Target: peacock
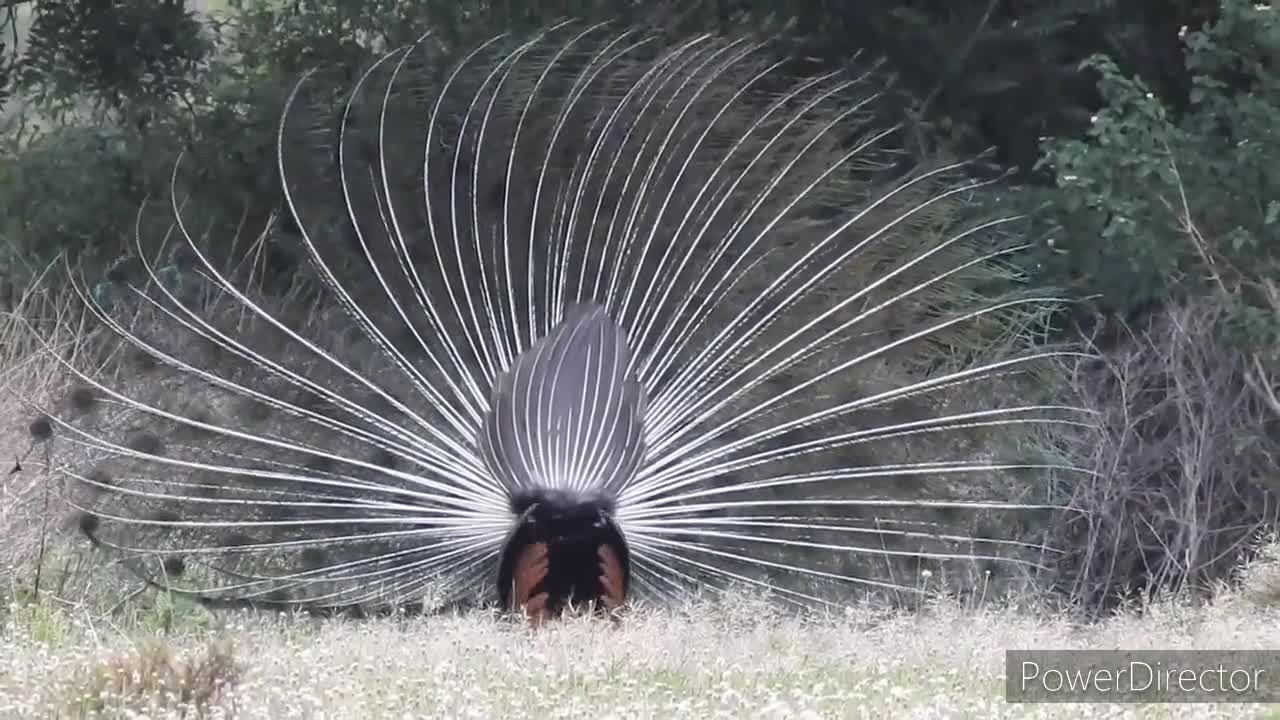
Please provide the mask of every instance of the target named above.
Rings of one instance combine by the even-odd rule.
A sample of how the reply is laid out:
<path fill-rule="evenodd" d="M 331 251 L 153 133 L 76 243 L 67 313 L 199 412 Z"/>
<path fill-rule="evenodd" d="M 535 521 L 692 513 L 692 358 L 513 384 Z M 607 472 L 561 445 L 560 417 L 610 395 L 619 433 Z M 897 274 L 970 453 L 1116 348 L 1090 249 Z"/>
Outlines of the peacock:
<path fill-rule="evenodd" d="M 545 619 L 579 606 L 614 609 L 745 589 L 795 607 L 822 608 L 919 592 L 923 573 L 963 584 L 1034 577 L 1053 562 L 1042 532 L 1057 510 L 1052 486 L 1080 470 L 1036 450 L 1035 437 L 1090 420 L 1045 390 L 1070 352 L 1038 340 L 1036 329 L 1064 298 L 1026 287 L 1013 259 L 1027 247 L 1018 213 L 992 217 L 980 194 L 1003 178 L 970 161 L 921 161 L 904 149 L 911 128 L 889 100 L 884 68 L 869 62 L 835 71 L 780 50 L 777 40 L 704 34 L 673 39 L 659 32 L 566 22 L 524 37 L 497 36 L 457 56 L 428 35 L 385 54 L 354 76 L 317 68 L 301 77 L 284 98 L 273 149 L 281 200 L 271 212 L 219 215 L 196 160 L 176 158 L 167 195 L 140 208 L 132 254 L 99 280 L 76 275 L 75 288 L 96 325 L 87 361 L 68 362 L 70 387 L 37 421 L 67 506 L 84 538 L 150 584 L 209 603 L 361 613 L 488 605 Z"/>

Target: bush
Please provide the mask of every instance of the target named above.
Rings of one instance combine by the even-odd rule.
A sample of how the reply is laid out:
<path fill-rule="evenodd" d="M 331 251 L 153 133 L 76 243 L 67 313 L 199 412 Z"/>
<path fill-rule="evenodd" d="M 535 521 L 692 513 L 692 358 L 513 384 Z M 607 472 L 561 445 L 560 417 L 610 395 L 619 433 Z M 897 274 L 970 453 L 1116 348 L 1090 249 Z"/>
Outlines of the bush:
<path fill-rule="evenodd" d="M 1094 608 L 1106 607 L 1129 593 L 1204 588 L 1229 577 L 1259 531 L 1276 527 L 1279 489 L 1274 469 L 1280 462 L 1280 410 L 1274 380 L 1280 367 L 1280 291 L 1275 283 L 1280 257 L 1280 101 L 1280 12 L 1238 0 L 1225 0 L 1220 20 L 1197 31 L 1185 30 L 1186 64 L 1194 77 L 1189 110 L 1177 115 L 1139 79 L 1124 76 L 1107 57 L 1089 60 L 1108 104 L 1096 114 L 1086 138 L 1047 141 L 1043 166 L 1054 174 L 1055 187 L 1031 193 L 1043 202 L 1048 241 L 1035 253 L 1039 280 L 1067 286 L 1093 299 L 1094 316 L 1087 316 L 1101 361 L 1078 371 L 1075 389 L 1098 418 L 1098 426 L 1065 443 L 1074 462 L 1095 469 L 1096 475 L 1066 491 L 1063 502 L 1078 511 L 1059 530 L 1057 546 L 1067 549 L 1058 579 L 1068 594 Z"/>
<path fill-rule="evenodd" d="M 1096 413 L 1097 425 L 1071 442 L 1066 451 L 1076 465 L 1093 468 L 1094 474 L 1073 483 L 1065 502 L 1074 511 L 1056 530 L 1052 545 L 1063 550 L 1058 571 L 1059 588 L 1089 609 L 1107 609 L 1118 601 L 1165 592 L 1211 591 L 1216 583 L 1232 578 L 1241 559 L 1246 559 L 1256 538 L 1275 527 L 1280 515 L 1280 480 L 1274 470 L 1280 460 L 1280 413 L 1249 384 L 1250 358 L 1217 341 L 1218 328 L 1230 308 L 1212 298 L 1166 309 L 1101 353 L 1102 361 L 1081 365 L 1074 383 L 1085 406 Z"/>
<path fill-rule="evenodd" d="M 112 2 L 92 1 L 69 3 L 58 0 L 36 0 L 28 45 L 18 66 L 18 89 L 45 107 L 61 114 L 75 111 L 79 103 L 86 102 L 97 111 L 115 113 L 145 127 L 147 115 L 191 93 L 199 80 L 199 71 L 213 47 L 194 13 L 175 0 L 128 0 Z"/>
<path fill-rule="evenodd" d="M 1280 12 L 1240 0 L 1225 0 L 1222 18 L 1198 31 L 1185 31 L 1185 61 L 1194 78 L 1190 110 L 1178 117 L 1140 79 L 1124 76 L 1108 57 L 1094 56 L 1085 66 L 1098 73 L 1106 106 L 1096 114 L 1085 139 L 1055 139 L 1046 143 L 1042 167 L 1053 172 L 1055 188 L 1040 192 L 1050 242 L 1039 255 L 1041 278 L 1094 297 L 1100 310 L 1133 320 L 1167 303 L 1212 291 L 1226 291 L 1234 300 L 1233 322 L 1249 329 L 1236 335 L 1255 349 L 1274 345 L 1278 336 L 1276 323 L 1264 322 L 1272 311 L 1255 290 L 1259 279 L 1274 274 L 1280 255 L 1280 133 L 1274 123 L 1280 115 Z"/>

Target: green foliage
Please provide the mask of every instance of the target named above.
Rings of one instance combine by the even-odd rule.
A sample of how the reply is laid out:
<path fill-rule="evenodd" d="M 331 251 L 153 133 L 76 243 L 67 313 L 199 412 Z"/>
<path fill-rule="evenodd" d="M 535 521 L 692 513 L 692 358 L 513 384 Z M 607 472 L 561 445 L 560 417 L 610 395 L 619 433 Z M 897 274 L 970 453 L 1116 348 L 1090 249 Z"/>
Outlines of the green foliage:
<path fill-rule="evenodd" d="M 301 74 L 317 66 L 346 68 L 351 81 L 381 50 L 413 41 L 428 29 L 447 49 L 465 47 L 500 32 L 522 32 L 565 18 L 660 26 L 684 33 L 748 28 L 757 31 L 789 21 L 803 53 L 830 67 L 846 61 L 854 47 L 885 56 L 901 74 L 905 102 L 926 98 L 926 128 L 942 131 L 969 150 L 998 146 L 1006 162 L 1027 164 L 1040 134 L 1077 128 L 1090 113 L 1095 91 L 1076 69 L 1079 59 L 1099 50 L 1110 52 L 1126 70 L 1135 69 L 1175 95 L 1186 72 L 1168 62 L 1177 22 L 1204 17 L 1216 7 L 1214 0 L 1179 0 L 1155 13 L 1117 0 L 1071 3 L 1054 0 L 1002 3 L 981 0 L 941 3 L 931 0 L 882 0 L 855 4 L 818 1 L 785 11 L 764 0 L 647 0 L 560 0 L 548 3 L 434 0 L 232 0 L 215 21 L 203 23 L 179 0 L 89 1 L 31 0 L 34 25 L 14 83 L 5 83 L 59 124 L 80 122 L 73 116 L 88 108 L 97 123 L 165 136 L 187 148 L 220 148 L 191 160 L 203 187 L 214 189 L 231 206 L 250 198 L 263 212 L 277 203 L 269 151 L 276 117 L 288 86 Z M 102 186 L 91 205 L 134 204 L 137 189 Z M 150 160 L 136 144 L 129 151 L 137 166 Z M 164 176 L 141 183 L 151 192 Z M 48 227 L 36 235 L 56 235 Z M 103 226 L 100 235 L 119 229 Z M 139 166 L 129 171 L 148 176 Z"/>
<path fill-rule="evenodd" d="M 119 252 L 124 230 L 131 225 L 141 195 L 133 157 L 136 142 L 124 131 L 109 127 L 66 126 L 57 128 L 21 146 L 19 151 L 0 165 L 0 237 L 5 241 L 5 252 L 0 254 L 0 272 L 11 277 L 29 277 L 36 274 L 63 250 L 71 247 L 86 252 L 109 244 L 111 252 Z"/>
<path fill-rule="evenodd" d="M 1064 138 L 1046 142 L 1043 167 L 1053 172 L 1056 188 L 1038 194 L 1049 206 L 1045 217 L 1052 243 L 1041 256 L 1042 276 L 1097 297 L 1100 308 L 1130 318 L 1174 300 L 1213 290 L 1229 291 L 1238 307 L 1237 320 L 1247 328 L 1237 334 L 1254 346 L 1275 343 L 1274 312 L 1255 295 L 1255 283 L 1276 271 L 1280 236 L 1280 139 L 1275 123 L 1280 110 L 1280 12 L 1239 0 L 1226 0 L 1221 20 L 1185 34 L 1185 62 L 1193 81 L 1190 109 L 1180 115 L 1171 111 L 1168 103 L 1139 79 L 1125 75 L 1109 57 L 1093 57 L 1085 65 L 1100 76 L 1099 87 L 1106 102 L 1083 139 Z"/>
<path fill-rule="evenodd" d="M 11 29 L 16 21 L 16 17 L 11 13 L 8 17 L 0 21 L 0 117 L 2 117 L 8 100 L 11 94 L 14 61 L 13 52 L 6 41 L 5 31 Z"/>
<path fill-rule="evenodd" d="M 26 105 L 0 141 L 0 271 L 19 288 L 62 252 L 85 264 L 90 273 L 102 272 L 133 252 L 138 207 L 148 197 L 161 212 L 166 208 L 174 159 L 185 150 L 178 192 L 199 198 L 204 214 L 222 219 L 223 227 L 203 229 L 225 259 L 244 249 L 235 226 L 261 227 L 267 216 L 282 209 L 275 159 L 275 135 L 284 98 L 303 74 L 317 67 L 334 68 L 347 76 L 329 84 L 335 110 L 343 90 L 386 49 L 414 42 L 428 29 L 447 47 L 458 47 L 501 32 L 546 24 L 558 15 L 605 16 L 620 1 L 586 0 L 550 6 L 509 3 L 373 0 L 236 0 L 214 18 L 200 18 L 176 0 L 71 3 L 35 0 L 28 47 L 19 59 L 17 75 L 2 86 L 17 93 Z"/>
<path fill-rule="evenodd" d="M 190 91 L 197 78 L 198 70 L 211 48 L 198 20 L 182 0 L 88 0 L 70 3 L 59 0 L 36 0 L 29 43 L 19 66 L 18 87 L 49 108 L 64 112 L 72 110 L 77 100 L 90 102 L 96 109 L 108 109 L 133 114 L 140 123 L 145 110 L 168 103 Z"/>
<path fill-rule="evenodd" d="M 1197 25 L 1211 18 L 1218 10 L 1218 0 L 1170 0 L 1160 3 L 1140 3 L 1121 0 L 1019 0 L 1013 3 L 984 0 L 870 0 L 855 3 L 826 0 L 793 5 L 797 32 L 805 38 L 804 53 L 829 64 L 839 64 L 855 49 L 886 58 L 898 76 L 905 101 L 917 103 L 926 127 L 943 132 L 964 151 L 979 151 L 994 147 L 1002 164 L 1028 170 L 1038 158 L 1040 141 L 1046 136 L 1073 136 L 1083 131 L 1100 100 L 1091 77 L 1078 71 L 1079 63 L 1093 54 L 1106 53 L 1127 73 L 1138 75 L 1180 105 L 1187 88 L 1186 70 L 1179 64 L 1178 26 Z M 719 1 L 720 17 L 755 24 L 763 14 L 780 11 L 781 3 L 758 0 Z"/>
<path fill-rule="evenodd" d="M 320 65 L 338 65 L 357 70 L 379 51 L 416 42 L 426 32 L 447 48 L 471 47 L 498 34 L 531 32 L 568 19 L 590 22 L 611 22 L 621 25 L 639 24 L 677 29 L 692 27 L 702 31 L 716 28 L 714 9 L 725 4 L 703 0 L 679 3 L 663 0 L 636 3 L 632 0 L 563 0 L 548 3 L 472 0 L 298 0 L 286 3 L 275 0 L 231 0 L 231 22 L 237 27 L 233 51 L 247 67 L 287 76 L 300 74 Z M 735 22 L 744 19 L 746 8 L 731 14 Z"/>
<path fill-rule="evenodd" d="M 855 3 L 826 0 L 789 6 L 768 0 L 563 0 L 539 3 L 485 0 L 230 0 L 227 16 L 238 26 L 234 52 L 252 68 L 286 76 L 344 59 L 358 63 L 369 51 L 409 42 L 428 29 L 453 50 L 500 32 L 525 32 L 565 18 L 658 26 L 684 33 L 746 29 L 766 32 L 787 22 L 805 54 L 830 67 L 844 63 L 855 50 L 886 57 L 899 74 L 906 98 L 928 99 L 927 118 L 976 149 L 998 147 L 1002 161 L 1028 168 L 1034 160 L 1041 135 L 1074 133 L 1083 127 L 1098 100 L 1091 82 L 1076 70 L 1080 59 L 1102 51 L 1115 58 L 1126 72 L 1139 74 L 1170 98 L 1187 94 L 1186 71 L 1178 62 L 1178 25 L 1203 23 L 1217 11 L 1217 0 L 1174 0 L 1156 5 L 1115 0 L 993 2 L 989 0 L 871 0 Z M 85 77 L 98 86 L 109 77 L 123 83 L 138 73 L 119 69 L 152 67 L 175 79 L 193 68 L 179 60 L 199 55 L 172 0 L 75 3 L 40 0 L 35 5 L 42 24 L 33 35 L 46 47 L 62 47 L 66 62 L 91 70 Z M 130 49 L 138 29 L 123 26 L 139 20 L 163 33 L 146 37 L 176 37 L 170 48 L 177 60 L 166 64 L 154 53 L 106 48 L 111 37 Z M 111 60 L 102 71 L 95 69 L 94 51 Z M 74 71 L 39 76 L 75 81 Z M 103 5 L 119 6 L 109 14 L 101 11 Z M 151 5 L 164 12 L 141 13 Z M 96 31 L 106 25 L 114 35 Z"/>

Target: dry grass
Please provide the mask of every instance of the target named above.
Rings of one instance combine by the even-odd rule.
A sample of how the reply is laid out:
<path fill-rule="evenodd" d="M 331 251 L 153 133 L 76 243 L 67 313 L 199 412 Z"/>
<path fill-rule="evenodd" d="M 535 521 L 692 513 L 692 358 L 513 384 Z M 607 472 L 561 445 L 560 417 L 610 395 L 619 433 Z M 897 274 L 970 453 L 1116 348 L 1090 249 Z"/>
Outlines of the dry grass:
<path fill-rule="evenodd" d="M 967 611 L 944 601 L 923 614 L 878 615 L 858 610 L 844 618 L 807 621 L 773 615 L 748 601 L 663 612 L 636 612 L 618 627 L 596 620 L 572 620 L 538 629 L 481 615 L 396 622 L 303 621 L 284 617 L 241 617 L 214 633 L 195 632 L 166 640 L 133 637 L 66 611 L 11 621 L 0 636 L 0 717 L 296 718 L 543 717 L 689 718 L 920 717 L 1277 717 L 1264 706 L 1207 706 L 1008 705 L 1003 701 L 1003 651 L 1008 648 L 1260 649 L 1280 647 L 1280 609 L 1260 607 L 1236 592 L 1200 608 L 1168 603 L 1087 627 L 1016 611 Z M 233 639 L 238 650 L 232 655 L 226 640 Z"/>
<path fill-rule="evenodd" d="M 1263 545 L 1257 557 L 1246 571 L 1246 577 L 1243 587 L 1244 594 L 1255 604 L 1265 607 L 1280 608 L 1280 545 L 1273 537 Z"/>
<path fill-rule="evenodd" d="M 235 715 L 235 707 L 228 694 L 240 680 L 241 667 L 230 641 L 211 642 L 204 650 L 189 657 L 178 657 L 169 645 L 155 640 L 91 666 L 78 680 L 80 687 L 73 687 L 64 712 L 73 716 L 107 716 L 144 713 L 150 716 L 161 714 L 202 717 Z"/>
<path fill-rule="evenodd" d="M 46 482 L 49 474 L 31 471 L 30 465 L 43 461 L 41 449 L 32 439 L 29 428 L 39 408 L 60 390 L 66 375 L 54 352 L 69 360 L 75 360 L 82 337 L 71 300 L 66 294 L 44 287 L 38 278 L 34 288 L 15 299 L 12 306 L 0 306 L 0 538 L 0 567 L 10 568 L 35 554 L 50 530 L 51 508 L 57 506 L 57 498 Z M 57 272 L 51 266 L 44 273 Z"/>

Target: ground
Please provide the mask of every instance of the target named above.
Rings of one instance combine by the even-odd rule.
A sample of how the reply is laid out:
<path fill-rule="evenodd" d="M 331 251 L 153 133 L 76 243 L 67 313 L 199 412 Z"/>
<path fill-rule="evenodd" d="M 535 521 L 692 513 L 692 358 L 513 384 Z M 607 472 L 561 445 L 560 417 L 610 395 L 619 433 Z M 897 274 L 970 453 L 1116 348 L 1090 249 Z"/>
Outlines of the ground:
<path fill-rule="evenodd" d="M 637 611 L 616 625 L 603 620 L 574 619 L 535 629 L 516 621 L 480 615 L 405 621 L 318 621 L 276 616 L 220 616 L 208 628 L 128 631 L 72 609 L 13 607 L 0 627 L 0 717 L 261 718 L 729 718 L 1280 717 L 1275 706 L 1016 705 L 1004 702 L 1004 650 L 1009 648 L 1262 649 L 1280 647 L 1280 612 L 1234 590 L 1207 604 L 1166 603 L 1086 626 L 1018 609 L 972 609 L 941 600 L 909 614 L 884 615 L 857 609 L 842 617 L 804 620 L 763 610 L 761 603 L 745 601 L 661 611 Z"/>

